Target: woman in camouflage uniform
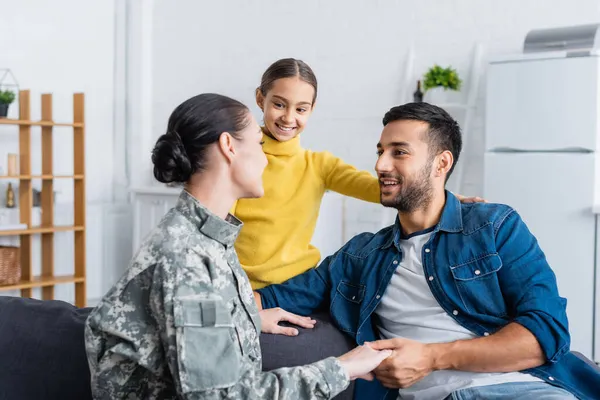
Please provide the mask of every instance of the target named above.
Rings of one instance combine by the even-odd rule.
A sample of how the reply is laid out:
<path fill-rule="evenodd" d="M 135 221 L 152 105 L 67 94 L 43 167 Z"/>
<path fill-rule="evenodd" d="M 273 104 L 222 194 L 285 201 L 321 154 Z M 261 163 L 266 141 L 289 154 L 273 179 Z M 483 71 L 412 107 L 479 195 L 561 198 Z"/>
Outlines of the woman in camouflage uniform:
<path fill-rule="evenodd" d="M 273 329 L 281 314 L 259 314 L 248 279 L 241 268 L 233 246 L 242 224 L 227 212 L 238 198 L 261 197 L 263 192 L 261 175 L 268 161 L 261 149 L 262 131 L 247 108 L 236 100 L 214 94 L 204 94 L 189 99 L 175 109 L 169 120 L 167 132 L 158 139 L 152 155 L 155 179 L 164 183 L 179 182 L 186 183 L 177 204 L 145 239 L 125 274 L 105 296 L 87 319 L 85 334 L 86 348 L 91 372 L 93 396 L 97 399 L 220 399 L 224 398 L 247 399 L 298 399 L 331 398 L 346 388 L 350 380 L 360 377 L 370 378 L 370 373 L 390 352 L 377 352 L 365 344 L 338 358 L 331 357 L 306 366 L 263 372 L 259 336 L 262 321 Z M 311 327 L 314 321 L 288 314 L 287 319 Z"/>

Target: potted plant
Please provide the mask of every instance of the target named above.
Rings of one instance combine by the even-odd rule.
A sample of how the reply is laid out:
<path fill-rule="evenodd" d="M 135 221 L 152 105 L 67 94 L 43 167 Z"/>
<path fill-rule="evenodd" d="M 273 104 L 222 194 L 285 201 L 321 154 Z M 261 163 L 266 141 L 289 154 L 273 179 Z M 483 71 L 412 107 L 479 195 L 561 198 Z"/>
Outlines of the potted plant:
<path fill-rule="evenodd" d="M 428 70 L 424 76 L 423 81 L 423 87 L 425 91 L 425 97 L 426 101 L 433 104 L 446 101 L 448 96 L 449 91 L 457 92 L 460 91 L 462 85 L 462 81 L 457 72 L 457 71 L 449 66 L 444 68 L 436 64 Z"/>
<path fill-rule="evenodd" d="M 9 105 L 15 100 L 15 93 L 9 90 L 1 90 L 0 88 L 0 118 L 3 118 L 7 116 L 8 112 Z"/>

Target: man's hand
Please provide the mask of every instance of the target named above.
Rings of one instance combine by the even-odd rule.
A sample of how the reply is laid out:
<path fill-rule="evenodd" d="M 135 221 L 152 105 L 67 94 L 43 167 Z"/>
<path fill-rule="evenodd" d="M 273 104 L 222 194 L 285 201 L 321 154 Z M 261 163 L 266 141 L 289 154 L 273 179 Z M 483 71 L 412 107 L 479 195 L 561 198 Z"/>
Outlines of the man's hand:
<path fill-rule="evenodd" d="M 280 334 L 290 336 L 294 336 L 298 335 L 298 330 L 294 328 L 280 326 L 278 323 L 284 321 L 289 322 L 304 328 L 312 329 L 317 321 L 309 317 L 305 317 L 296 315 L 279 308 L 273 308 L 271 309 L 263 310 L 259 312 L 261 320 L 262 326 L 261 332 L 272 334 Z"/>
<path fill-rule="evenodd" d="M 429 345 L 406 339 L 396 338 L 394 339 L 377 341 L 369 343 L 371 347 L 377 350 L 392 349 L 393 351 L 392 355 L 386 359 L 373 371 L 378 380 L 386 387 L 395 389 L 400 388 L 406 388 L 425 377 L 433 371 L 434 367 L 434 357 L 432 349 Z"/>
<path fill-rule="evenodd" d="M 373 377 L 372 370 L 378 366 L 383 360 L 391 355 L 392 350 L 384 350 L 380 351 L 374 350 L 367 342 L 364 345 L 356 347 L 351 351 L 339 357 L 338 360 L 349 376 L 350 380 L 361 379 L 372 381 Z"/>
<path fill-rule="evenodd" d="M 450 342 L 423 344 L 415 341 L 399 338 L 372 342 L 371 347 L 378 350 L 387 349 L 394 349 L 393 355 L 383 361 L 374 372 L 376 376 L 386 387 L 397 388 L 404 388 L 413 384 L 435 370 L 452 370 L 476 372 L 514 372 L 536 367 L 543 365 L 546 361 L 543 351 L 535 336 L 528 329 L 517 323 L 512 322 L 491 335 L 472 339 Z"/>

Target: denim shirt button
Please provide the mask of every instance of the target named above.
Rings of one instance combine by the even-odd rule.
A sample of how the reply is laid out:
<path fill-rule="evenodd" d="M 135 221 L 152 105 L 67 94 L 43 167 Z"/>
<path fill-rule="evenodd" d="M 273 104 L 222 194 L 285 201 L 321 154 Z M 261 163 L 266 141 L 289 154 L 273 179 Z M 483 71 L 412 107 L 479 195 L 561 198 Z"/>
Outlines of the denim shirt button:
<path fill-rule="evenodd" d="M 480 273 L 480 270 L 476 270 L 474 271 L 475 275 L 480 275 L 481 271 Z"/>
<path fill-rule="evenodd" d="M 551 381 L 554 381 L 555 380 L 554 377 L 550 376 L 547 378 Z"/>
<path fill-rule="evenodd" d="M 429 247 L 428 249 L 427 247 L 425 250 L 426 253 L 429 253 L 430 251 Z"/>
<path fill-rule="evenodd" d="M 429 276 L 428 280 L 429 278 L 429 281 L 433 281 L 434 279 L 434 277 L 433 276 Z"/>
<path fill-rule="evenodd" d="M 378 295 L 377 294 L 376 299 L 380 299 L 380 297 L 382 296 Z"/>
<path fill-rule="evenodd" d="M 396 261 L 395 259 L 393 262 L 394 265 L 397 265 L 398 263 L 397 259 Z"/>
<path fill-rule="evenodd" d="M 453 310 L 453 315 L 456 315 L 454 316 L 458 315 L 458 311 L 457 310 Z"/>
<path fill-rule="evenodd" d="M 487 337 L 488 336 L 490 335 L 489 332 L 484 332 L 484 334 L 483 335 Z"/>

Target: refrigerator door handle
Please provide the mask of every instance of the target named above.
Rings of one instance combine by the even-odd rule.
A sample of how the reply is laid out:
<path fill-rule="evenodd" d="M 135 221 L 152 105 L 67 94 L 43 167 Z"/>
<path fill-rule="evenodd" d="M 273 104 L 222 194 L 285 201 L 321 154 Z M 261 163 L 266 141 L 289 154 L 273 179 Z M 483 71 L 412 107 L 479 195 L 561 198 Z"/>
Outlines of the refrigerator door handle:
<path fill-rule="evenodd" d="M 586 148 L 580 147 L 569 147 L 557 149 L 534 149 L 536 150 L 508 147 L 496 147 L 498 148 L 493 148 L 487 151 L 493 153 L 560 153 L 566 153 L 573 154 L 571 153 L 587 154 L 592 153 L 595 151 Z"/>

